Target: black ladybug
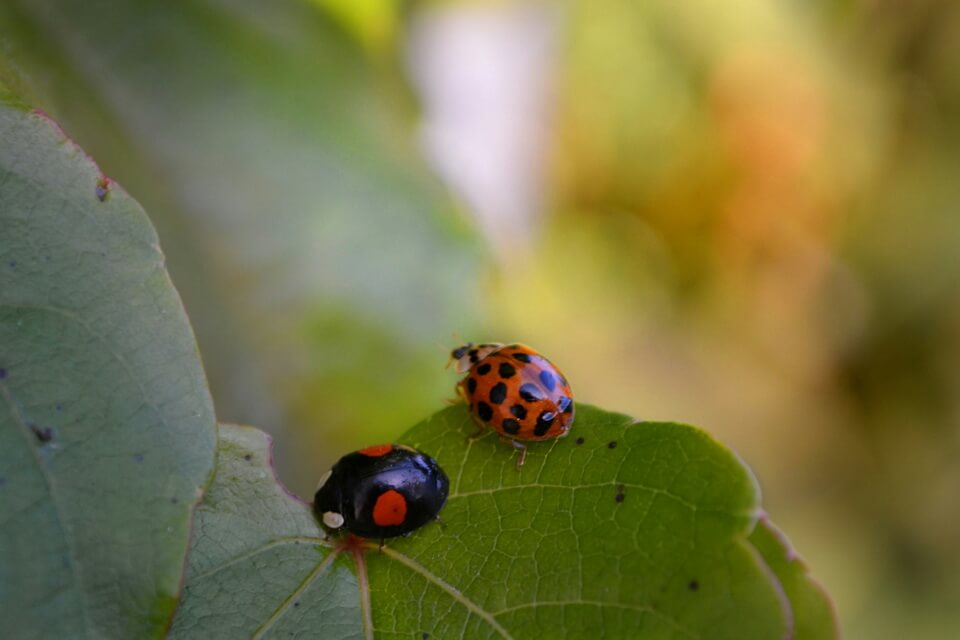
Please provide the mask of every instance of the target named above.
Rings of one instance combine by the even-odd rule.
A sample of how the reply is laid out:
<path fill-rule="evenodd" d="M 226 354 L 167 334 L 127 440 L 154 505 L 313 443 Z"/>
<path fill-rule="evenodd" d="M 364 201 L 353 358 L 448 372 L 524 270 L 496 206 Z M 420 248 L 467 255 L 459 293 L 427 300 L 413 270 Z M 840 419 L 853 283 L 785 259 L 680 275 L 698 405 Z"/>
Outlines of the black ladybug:
<path fill-rule="evenodd" d="M 412 448 L 401 445 L 388 444 L 368 447 L 342 457 L 322 479 L 314 500 L 314 511 L 324 525 L 333 530 L 343 528 L 360 537 L 385 539 L 407 534 L 436 518 L 446 501 L 449 489 L 449 479 L 433 458 Z"/>

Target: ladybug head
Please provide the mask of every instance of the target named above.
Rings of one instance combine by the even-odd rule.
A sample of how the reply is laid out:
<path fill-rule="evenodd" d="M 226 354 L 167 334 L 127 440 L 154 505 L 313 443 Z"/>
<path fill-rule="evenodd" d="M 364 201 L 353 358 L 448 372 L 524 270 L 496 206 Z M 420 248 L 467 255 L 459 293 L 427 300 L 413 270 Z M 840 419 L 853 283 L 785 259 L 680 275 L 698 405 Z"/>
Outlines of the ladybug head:
<path fill-rule="evenodd" d="M 468 342 L 464 345 L 455 349 L 451 353 L 451 360 L 456 362 L 456 369 L 458 373 L 463 373 L 467 371 L 481 360 L 502 347 L 502 343 L 486 343 L 477 345 Z"/>

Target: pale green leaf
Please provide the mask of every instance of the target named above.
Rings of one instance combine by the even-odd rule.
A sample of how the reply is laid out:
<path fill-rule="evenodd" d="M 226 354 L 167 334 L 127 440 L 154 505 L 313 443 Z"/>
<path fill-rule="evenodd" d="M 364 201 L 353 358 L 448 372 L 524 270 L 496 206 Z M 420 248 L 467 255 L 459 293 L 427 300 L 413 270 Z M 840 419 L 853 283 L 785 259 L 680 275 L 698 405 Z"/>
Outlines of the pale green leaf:
<path fill-rule="evenodd" d="M 175 608 L 189 536 L 190 511 L 213 469 L 216 431 L 211 401 L 188 320 L 165 269 L 155 233 L 141 207 L 118 186 L 105 181 L 93 161 L 41 112 L 31 111 L 0 90 L 0 416 L 0 614 L 5 638 L 153 637 L 163 633 Z"/>

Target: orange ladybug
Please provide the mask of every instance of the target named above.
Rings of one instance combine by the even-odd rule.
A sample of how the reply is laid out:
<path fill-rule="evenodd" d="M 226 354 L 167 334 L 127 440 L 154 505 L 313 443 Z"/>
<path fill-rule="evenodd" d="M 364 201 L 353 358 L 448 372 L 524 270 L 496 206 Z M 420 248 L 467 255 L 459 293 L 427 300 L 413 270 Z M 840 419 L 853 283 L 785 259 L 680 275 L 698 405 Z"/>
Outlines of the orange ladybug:
<path fill-rule="evenodd" d="M 524 464 L 527 447 L 520 441 L 540 441 L 567 435 L 574 419 L 574 402 L 568 381 L 555 365 L 530 347 L 519 344 L 504 345 L 499 343 L 474 344 L 468 343 L 451 351 L 451 357 L 456 362 L 457 373 L 468 373 L 456 386 L 457 392 L 467 403 L 472 415 L 482 430 L 489 426 L 521 452 L 517 462 L 518 469 Z"/>

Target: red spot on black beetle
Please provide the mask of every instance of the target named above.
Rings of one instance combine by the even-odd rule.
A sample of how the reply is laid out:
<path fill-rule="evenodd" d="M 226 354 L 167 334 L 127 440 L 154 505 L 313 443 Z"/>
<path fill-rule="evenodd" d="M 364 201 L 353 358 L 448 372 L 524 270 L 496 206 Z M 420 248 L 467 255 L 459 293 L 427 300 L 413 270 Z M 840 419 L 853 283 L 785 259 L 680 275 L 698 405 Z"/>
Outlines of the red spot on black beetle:
<path fill-rule="evenodd" d="M 51 441 L 53 438 L 53 430 L 49 427 L 41 427 L 32 423 L 29 427 L 39 441 L 45 443 Z"/>
<path fill-rule="evenodd" d="M 585 441 L 583 437 L 579 437 L 575 440 L 575 444 L 580 445 L 582 445 L 584 442 Z"/>
<path fill-rule="evenodd" d="M 615 449 L 617 446 L 617 441 L 612 441 L 607 444 L 609 449 Z"/>
<path fill-rule="evenodd" d="M 692 591 L 697 591 L 699 588 L 699 582 L 696 580 L 691 580 L 688 585 L 688 588 Z"/>
<path fill-rule="evenodd" d="M 101 202 L 105 202 L 109 194 L 111 179 L 105 176 L 102 176 L 97 183 L 95 191 L 96 196 Z"/>
<path fill-rule="evenodd" d="M 615 501 L 618 503 L 622 503 L 625 498 L 625 485 L 620 483 L 617 487 L 617 492 L 615 496 Z"/>

